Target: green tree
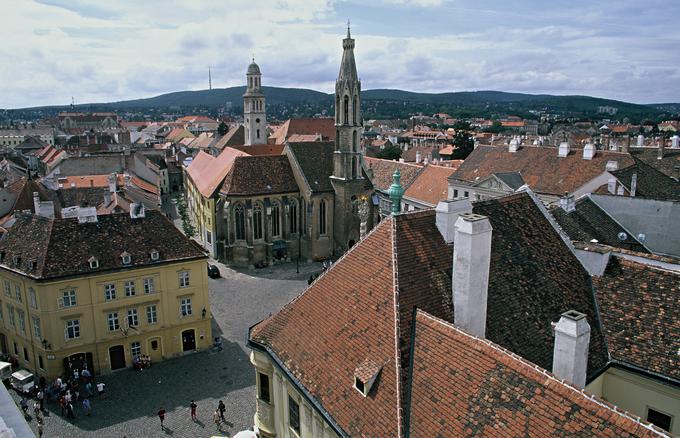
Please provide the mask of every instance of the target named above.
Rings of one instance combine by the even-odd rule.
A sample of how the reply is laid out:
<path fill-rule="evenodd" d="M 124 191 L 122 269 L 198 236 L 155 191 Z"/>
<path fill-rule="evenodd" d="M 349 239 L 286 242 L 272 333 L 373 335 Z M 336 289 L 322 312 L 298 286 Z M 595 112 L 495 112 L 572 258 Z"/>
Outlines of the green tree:
<path fill-rule="evenodd" d="M 456 133 L 453 141 L 454 149 L 451 159 L 465 159 L 474 149 L 474 139 L 473 141 L 470 125 L 466 122 L 456 124 Z"/>
<path fill-rule="evenodd" d="M 401 157 L 401 153 L 402 153 L 401 149 L 397 146 L 391 145 L 393 146 L 388 146 L 378 152 L 376 155 L 377 158 L 392 160 L 397 160 Z"/>
<path fill-rule="evenodd" d="M 226 135 L 229 130 L 229 128 L 227 124 L 223 121 L 219 124 L 217 131 L 220 136 Z"/>

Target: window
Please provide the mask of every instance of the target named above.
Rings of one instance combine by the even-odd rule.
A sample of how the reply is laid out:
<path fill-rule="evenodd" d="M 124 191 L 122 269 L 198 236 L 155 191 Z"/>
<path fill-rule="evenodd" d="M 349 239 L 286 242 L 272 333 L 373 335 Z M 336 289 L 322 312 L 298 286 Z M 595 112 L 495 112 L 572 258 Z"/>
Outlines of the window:
<path fill-rule="evenodd" d="M 135 287 L 135 282 L 134 280 L 130 280 L 125 282 L 124 286 L 125 292 L 125 296 L 129 297 L 131 296 L 135 296 L 136 292 Z"/>
<path fill-rule="evenodd" d="M 343 122 L 346 126 L 349 122 L 349 98 L 348 96 L 344 96 L 343 107 L 343 112 L 344 116 L 343 118 Z"/>
<path fill-rule="evenodd" d="M 132 357 L 136 357 L 140 355 L 141 355 L 141 346 L 140 342 L 133 342 L 130 344 L 130 348 Z"/>
<path fill-rule="evenodd" d="M 300 211 L 300 224 L 301 234 L 304 235 L 306 234 L 306 220 L 307 216 L 306 205 L 304 198 L 302 200 L 301 198 Z"/>
<path fill-rule="evenodd" d="M 24 356 L 24 360 L 28 362 L 29 362 L 29 357 L 28 352 L 26 347 L 24 347 L 23 350 Z"/>
<path fill-rule="evenodd" d="M 118 317 L 118 313 L 116 312 L 112 312 L 114 313 L 109 313 L 107 317 L 108 325 L 108 330 L 111 331 L 115 331 L 119 329 L 120 327 Z"/>
<path fill-rule="evenodd" d="M 459 190 L 455 189 L 453 191 L 453 198 L 456 199 L 458 198 L 458 191 Z"/>
<path fill-rule="evenodd" d="M 79 320 L 68 320 L 65 324 L 65 336 L 66 340 L 75 339 L 80 338 L 80 331 Z"/>
<path fill-rule="evenodd" d="M 62 307 L 71 307 L 76 306 L 77 302 L 76 301 L 76 291 L 72 289 L 70 289 L 62 292 Z"/>
<path fill-rule="evenodd" d="M 298 206 L 297 201 L 293 200 L 289 206 L 289 213 L 290 221 L 289 219 L 290 229 L 290 233 L 298 233 Z"/>
<path fill-rule="evenodd" d="M 154 293 L 155 289 L 154 280 L 153 278 L 146 278 L 143 280 L 144 288 L 144 293 L 147 294 Z"/>
<path fill-rule="evenodd" d="M 14 352 L 15 355 L 18 355 L 19 353 L 18 347 L 16 342 L 13 342 Z"/>
<path fill-rule="evenodd" d="M 10 325 L 10 326 L 14 327 L 16 323 L 15 322 L 14 308 L 12 306 L 8 305 L 7 308 L 8 314 L 8 318 Z"/>
<path fill-rule="evenodd" d="M 156 305 L 151 305 L 146 308 L 147 321 L 149 324 L 153 324 L 157 322 L 157 312 Z"/>
<path fill-rule="evenodd" d="M 158 350 L 159 345 L 158 340 L 152 340 L 151 343 L 151 347 L 154 351 Z"/>
<path fill-rule="evenodd" d="M 40 369 L 44 369 L 44 364 L 43 359 L 41 355 L 38 355 L 38 361 L 39 367 Z"/>
<path fill-rule="evenodd" d="M 156 250 L 152 250 L 150 254 L 151 260 L 155 261 L 159 260 L 159 252 Z"/>
<path fill-rule="evenodd" d="M 4 280 L 3 284 L 4 286 L 4 292 L 6 296 L 11 297 L 11 285 L 9 281 L 8 280 Z"/>
<path fill-rule="evenodd" d="M 19 284 L 15 284 L 15 295 L 16 299 L 20 302 L 22 302 L 22 299 L 21 288 Z"/>
<path fill-rule="evenodd" d="M 104 286 L 105 296 L 105 300 L 107 301 L 112 300 L 116 298 L 116 288 L 115 284 L 111 283 L 112 284 L 107 284 Z"/>
<path fill-rule="evenodd" d="M 32 317 L 33 327 L 34 333 L 37 340 L 42 340 L 40 319 L 36 317 Z"/>
<path fill-rule="evenodd" d="M 258 395 L 259 399 L 268 403 L 270 402 L 269 379 L 269 375 L 262 373 L 258 373 L 259 379 L 259 393 Z"/>
<path fill-rule="evenodd" d="M 4 321 L 4 314 L 2 304 L 0 301 L 0 322 Z"/>
<path fill-rule="evenodd" d="M 35 290 L 31 287 L 29 289 L 29 296 L 30 304 L 32 308 L 37 309 L 38 305 L 37 304 L 37 298 Z"/>
<path fill-rule="evenodd" d="M 319 234 L 321 235 L 325 235 L 326 233 L 326 202 L 325 200 L 321 200 L 319 204 Z"/>
<path fill-rule="evenodd" d="M 353 105 L 352 109 L 353 117 L 353 124 L 356 125 L 357 125 L 357 120 L 358 100 L 356 94 L 353 99 Z"/>
<path fill-rule="evenodd" d="M 358 148 L 357 133 L 356 131 L 353 131 L 352 136 L 352 142 L 353 152 L 358 152 Z"/>
<path fill-rule="evenodd" d="M 280 205 L 277 201 L 272 204 L 272 236 L 280 236 L 281 232 L 280 221 L 281 216 L 280 213 Z"/>
<path fill-rule="evenodd" d="M 94 258 L 96 257 L 91 257 L 88 261 L 91 269 L 95 269 L 99 267 L 99 264 L 98 259 Z"/>
<path fill-rule="evenodd" d="M 208 244 L 212 244 L 212 235 L 210 231 L 208 230 L 206 230 L 206 243 Z"/>
<path fill-rule="evenodd" d="M 340 116 L 341 112 L 340 103 L 340 96 L 338 95 L 336 95 L 336 104 L 335 108 L 336 112 L 336 123 L 340 123 Z M 336 141 L 339 136 L 340 135 L 336 135 Z M 337 146 L 337 141 L 336 144 Z"/>
<path fill-rule="evenodd" d="M 191 298 L 186 297 L 188 298 L 182 298 L 180 302 L 180 315 L 183 316 L 188 316 L 192 314 L 192 307 Z"/>
<path fill-rule="evenodd" d="M 262 206 L 260 203 L 256 203 L 253 212 L 253 237 L 256 241 L 263 238 L 263 231 Z"/>
<path fill-rule="evenodd" d="M 179 286 L 183 288 L 188 286 L 190 285 L 190 281 L 189 272 L 187 271 L 183 271 L 179 273 Z"/>
<path fill-rule="evenodd" d="M 121 253 L 122 263 L 125 265 L 127 265 L 131 263 L 131 256 L 129 253 L 125 252 L 122 255 Z"/>
<path fill-rule="evenodd" d="M 468 198 L 469 197 L 469 193 L 468 191 L 464 191 L 464 198 Z"/>
<path fill-rule="evenodd" d="M 237 204 L 234 209 L 235 223 L 235 240 L 245 240 L 245 216 L 243 207 L 241 204 Z"/>
<path fill-rule="evenodd" d="M 357 159 L 356 157 L 352 157 L 351 164 L 352 168 L 351 169 L 351 177 L 352 179 L 356 179 L 357 177 Z"/>
<path fill-rule="evenodd" d="M 289 425 L 299 436 L 300 432 L 300 418 L 299 405 L 289 394 L 288 398 L 289 410 Z"/>
<path fill-rule="evenodd" d="M 672 417 L 669 415 L 663 413 L 649 407 L 648 409 L 647 421 L 662 429 L 670 432 L 671 425 L 672 421 Z"/>
<path fill-rule="evenodd" d="M 127 320 L 128 326 L 133 327 L 135 327 L 139 325 L 138 314 L 137 310 L 138 309 L 134 308 L 132 309 L 128 309 L 127 312 Z"/>
<path fill-rule="evenodd" d="M 256 138 L 259 139 L 260 137 L 260 129 L 256 129 Z"/>
<path fill-rule="evenodd" d="M 25 316 L 23 311 L 21 311 L 17 310 L 18 320 L 18 326 L 21 333 L 25 333 Z"/>
<path fill-rule="evenodd" d="M 355 386 L 361 393 L 365 395 L 365 387 L 364 383 L 360 378 L 355 376 Z"/>

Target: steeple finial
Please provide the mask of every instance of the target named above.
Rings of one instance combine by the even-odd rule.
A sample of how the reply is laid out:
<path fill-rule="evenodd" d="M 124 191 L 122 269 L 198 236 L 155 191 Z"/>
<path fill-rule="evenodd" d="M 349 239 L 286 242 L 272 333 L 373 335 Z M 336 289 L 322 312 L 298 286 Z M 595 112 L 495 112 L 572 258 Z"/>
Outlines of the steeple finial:
<path fill-rule="evenodd" d="M 348 39 L 351 38 L 350 31 L 350 21 L 348 18 L 347 23 L 347 37 Z"/>
<path fill-rule="evenodd" d="M 404 190 L 400 183 L 400 179 L 401 175 L 398 167 L 393 174 L 393 183 L 388 190 L 388 194 L 392 203 L 391 211 L 393 215 L 399 214 L 401 207 L 401 200 L 404 193 Z"/>

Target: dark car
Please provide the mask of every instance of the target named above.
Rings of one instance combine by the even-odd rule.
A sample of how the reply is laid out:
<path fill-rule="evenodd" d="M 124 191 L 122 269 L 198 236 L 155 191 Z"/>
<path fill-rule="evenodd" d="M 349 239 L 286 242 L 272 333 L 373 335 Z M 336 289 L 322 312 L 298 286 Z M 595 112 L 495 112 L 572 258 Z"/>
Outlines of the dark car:
<path fill-rule="evenodd" d="M 207 268 L 208 270 L 208 275 L 209 277 L 214 279 L 219 278 L 221 277 L 220 272 L 217 266 L 216 265 L 208 264 Z"/>

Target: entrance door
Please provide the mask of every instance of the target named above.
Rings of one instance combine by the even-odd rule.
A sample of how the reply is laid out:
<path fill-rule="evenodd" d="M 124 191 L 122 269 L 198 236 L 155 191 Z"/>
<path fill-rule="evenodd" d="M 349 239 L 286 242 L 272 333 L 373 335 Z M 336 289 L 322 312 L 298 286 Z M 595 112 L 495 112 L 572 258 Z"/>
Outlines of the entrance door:
<path fill-rule="evenodd" d="M 161 338 L 153 338 L 149 339 L 146 351 L 151 359 L 152 363 L 156 363 L 162 360 L 162 349 Z"/>
<path fill-rule="evenodd" d="M 3 353 L 8 353 L 7 344 L 7 342 L 5 334 L 0 334 L 0 351 Z"/>
<path fill-rule="evenodd" d="M 195 338 L 195 334 L 193 329 L 189 329 L 191 330 L 186 330 L 182 332 L 182 344 L 184 352 L 194 350 L 196 349 Z"/>
<path fill-rule="evenodd" d="M 114 346 L 109 348 L 111 370 L 121 369 L 126 367 L 125 358 L 125 353 L 123 345 Z"/>

